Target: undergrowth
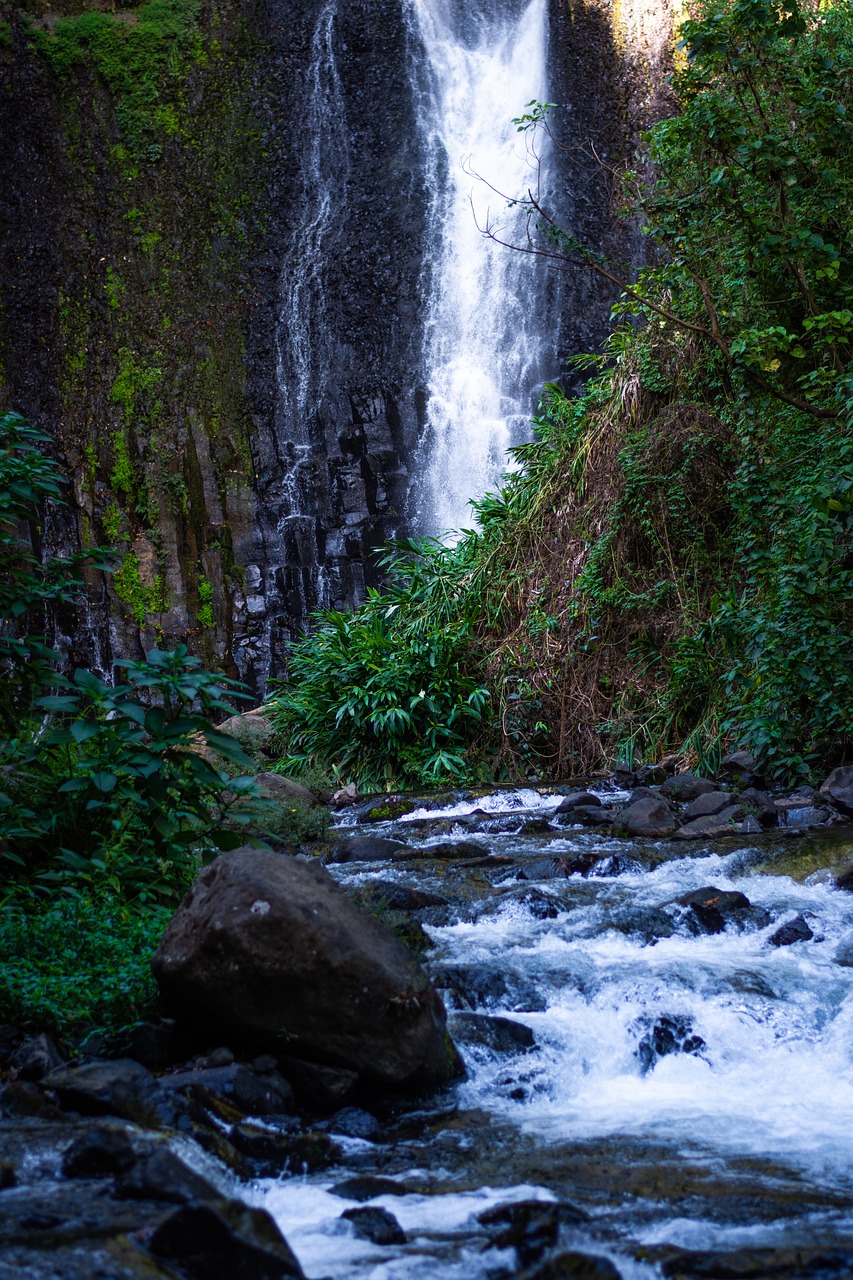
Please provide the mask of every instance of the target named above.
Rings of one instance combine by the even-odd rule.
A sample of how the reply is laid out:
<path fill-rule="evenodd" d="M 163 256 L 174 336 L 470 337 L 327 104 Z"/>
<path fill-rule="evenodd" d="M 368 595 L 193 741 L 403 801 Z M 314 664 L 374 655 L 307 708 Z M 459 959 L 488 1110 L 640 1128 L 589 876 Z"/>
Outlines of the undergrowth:
<path fill-rule="evenodd" d="M 388 552 L 389 587 L 352 614 L 324 614 L 292 654 L 290 674 L 273 712 L 286 745 L 287 767 L 324 766 L 365 786 L 396 787 L 448 779 L 583 774 L 619 757 L 635 761 L 675 749 L 700 768 L 712 769 L 730 745 L 749 747 L 772 777 L 809 776 L 846 755 L 853 730 L 853 658 L 848 641 L 853 615 L 853 373 L 849 364 L 853 339 L 853 15 L 847 4 L 799 5 L 793 0 L 710 0 L 682 30 L 687 59 L 674 80 L 682 110 L 646 135 L 654 178 L 624 174 L 625 210 L 641 217 L 658 250 L 657 263 L 623 285 L 614 331 L 602 356 L 582 359 L 593 374 L 582 397 L 548 387 L 532 443 L 520 447 L 502 490 L 473 504 L 478 526 L 450 549 L 424 540 Z M 572 239 L 531 196 L 534 247 L 562 270 L 609 270 L 597 255 Z M 547 110 L 541 106 L 519 119 L 521 129 L 545 127 Z"/>

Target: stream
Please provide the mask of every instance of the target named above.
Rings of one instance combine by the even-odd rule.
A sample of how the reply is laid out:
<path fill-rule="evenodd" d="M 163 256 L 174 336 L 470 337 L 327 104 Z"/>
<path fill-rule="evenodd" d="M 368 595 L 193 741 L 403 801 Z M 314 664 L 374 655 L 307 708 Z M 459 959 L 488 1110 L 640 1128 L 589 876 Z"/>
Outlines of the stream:
<path fill-rule="evenodd" d="M 677 841 L 627 841 L 559 825 L 553 813 L 562 796 L 529 790 L 463 800 L 356 831 L 424 844 L 417 862 L 352 863 L 330 868 L 347 888 L 380 881 L 427 891 L 446 901 L 418 911 L 430 944 L 424 958 L 443 996 L 467 1069 L 467 1079 L 424 1104 L 424 1112 L 384 1131 L 382 1142 L 341 1137 L 341 1163 L 320 1173 L 255 1183 L 252 1197 L 274 1215 L 310 1278 L 394 1280 L 417 1276 L 465 1280 L 516 1274 L 520 1258 L 479 1216 L 498 1205 L 531 1200 L 568 1202 L 583 1214 L 564 1214 L 558 1245 L 611 1260 L 620 1276 L 790 1274 L 769 1269 L 703 1271 L 698 1251 L 853 1250 L 853 967 L 838 961 L 853 925 L 853 896 L 836 889 L 826 869 L 853 853 L 853 832 L 837 831 L 828 836 L 740 837 L 686 847 Z M 354 1175 L 392 1178 L 397 1187 L 368 1201 L 393 1213 L 406 1235 L 407 1243 L 382 1246 L 358 1238 L 341 1213 L 359 1203 L 329 1189 Z M 705 886 L 745 894 L 751 907 L 727 917 L 725 931 L 708 935 L 674 899 Z M 534 1046 L 471 1043 L 471 1012 L 505 1018 L 531 1029 Z M 776 929 L 801 915 L 815 936 L 789 945 L 770 944 Z M 851 1252 L 842 1263 L 815 1261 L 797 1275 L 850 1275 Z M 447 842 L 480 842 L 483 857 L 447 858 Z M 575 859 L 597 857 L 591 873 L 565 873 Z"/>

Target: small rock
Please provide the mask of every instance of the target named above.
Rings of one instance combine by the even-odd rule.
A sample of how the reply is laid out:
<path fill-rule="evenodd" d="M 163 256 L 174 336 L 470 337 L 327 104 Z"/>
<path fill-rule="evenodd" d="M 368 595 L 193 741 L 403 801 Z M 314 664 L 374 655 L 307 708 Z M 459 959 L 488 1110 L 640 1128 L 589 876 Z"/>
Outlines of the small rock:
<path fill-rule="evenodd" d="M 469 968 L 449 966 L 436 972 L 435 979 L 437 987 L 451 990 L 465 1004 L 472 1009 L 482 1004 L 501 1002 L 510 996 L 506 976 L 501 972 L 484 967 L 473 967 Z"/>
<path fill-rule="evenodd" d="M 813 938 L 814 934 L 801 913 L 792 920 L 781 926 L 769 939 L 769 943 L 774 946 L 788 946 L 800 941 L 806 941 Z"/>
<path fill-rule="evenodd" d="M 163 1147 L 140 1159 L 117 1178 L 113 1195 L 119 1199 L 141 1199 L 183 1204 L 220 1198 L 221 1193 L 206 1180 L 187 1166 L 175 1153 Z"/>
<path fill-rule="evenodd" d="M 62 1106 L 90 1115 L 113 1115 L 144 1125 L 173 1127 L 176 1117 L 175 1106 L 148 1070 L 132 1059 L 95 1060 L 81 1066 L 61 1068 L 52 1072 L 40 1082 L 41 1087 L 54 1091 L 58 1096 Z"/>
<path fill-rule="evenodd" d="M 400 841 L 369 835 L 348 837 L 335 843 L 331 848 L 330 863 L 345 863 L 357 861 L 395 861 L 422 856 L 421 851 Z"/>
<path fill-rule="evenodd" d="M 745 804 L 752 811 L 750 816 L 754 816 L 761 827 L 771 827 L 776 825 L 778 818 L 778 809 L 773 798 L 764 791 L 751 787 L 743 791 L 740 797 L 741 803 Z"/>
<path fill-rule="evenodd" d="M 482 857 L 488 853 L 487 847 L 477 841 L 461 839 L 457 840 L 440 842 L 436 844 L 421 847 L 418 853 L 421 857 L 440 860 L 458 860 Z"/>
<path fill-rule="evenodd" d="M 290 1084 L 282 1077 L 269 1072 L 260 1077 L 243 1064 L 233 1064 L 229 1066 L 213 1067 L 161 1076 L 161 1083 L 165 1088 L 182 1092 L 193 1089 L 216 1099 L 221 1099 L 245 1114 L 258 1115 L 291 1114 L 295 1106 L 295 1097 Z"/>
<path fill-rule="evenodd" d="M 546 1260 L 534 1270 L 525 1273 L 524 1280 L 621 1280 L 620 1272 L 610 1260 L 598 1255 L 589 1255 L 574 1251 L 561 1253 Z"/>
<path fill-rule="evenodd" d="M 173 1023 L 158 1023 L 145 1022 L 137 1024 L 129 1031 L 125 1045 L 126 1056 L 150 1068 L 157 1068 L 169 1066 L 181 1060 L 187 1054 L 187 1044 Z"/>
<path fill-rule="evenodd" d="M 342 1110 L 334 1115 L 329 1122 L 329 1129 L 331 1133 L 370 1141 L 374 1141 L 380 1136 L 381 1130 L 378 1120 L 369 1112 L 361 1108 L 349 1107 Z"/>
<path fill-rule="evenodd" d="M 684 803 L 692 802 L 700 796 L 717 790 L 716 784 L 712 781 L 689 772 L 686 772 L 669 778 L 661 787 L 661 793 L 668 798 Z"/>
<path fill-rule="evenodd" d="M 388 1211 L 379 1207 L 363 1207 L 344 1210 L 340 1217 L 351 1222 L 356 1235 L 375 1244 L 384 1246 L 407 1243 L 407 1238 L 396 1218 Z"/>
<path fill-rule="evenodd" d="M 757 818 L 750 813 L 740 825 L 740 833 L 748 835 L 760 834 L 762 830 L 761 824 Z"/>
<path fill-rule="evenodd" d="M 642 864 L 631 858 L 620 854 L 616 854 L 599 859 L 589 871 L 590 878 L 613 877 L 629 874 L 638 874 L 646 870 Z"/>
<path fill-rule="evenodd" d="M 560 913 L 559 905 L 551 898 L 536 888 L 530 888 L 516 895 L 510 895 L 510 900 L 525 910 L 536 920 L 555 919 Z"/>
<path fill-rule="evenodd" d="M 445 906 L 449 900 L 441 895 L 414 888 L 391 881 L 377 880 L 363 885 L 357 893 L 357 898 L 370 909 L 384 908 L 399 911 L 415 911 L 431 906 Z"/>
<path fill-rule="evenodd" d="M 838 810 L 849 816 L 853 816 L 853 765 L 846 765 L 834 769 L 820 787 L 820 791 Z"/>
<path fill-rule="evenodd" d="M 567 812 L 558 814 L 555 820 L 561 826 L 581 825 L 591 827 L 612 825 L 615 820 L 614 810 L 600 806 L 578 806 Z"/>
<path fill-rule="evenodd" d="M 752 781 L 755 775 L 756 763 L 754 756 L 749 751 L 737 751 L 725 757 L 721 762 L 719 772 L 720 776 L 737 781 Z"/>
<path fill-rule="evenodd" d="M 784 816 L 785 827 L 804 830 L 826 824 L 834 814 L 829 808 L 809 806 L 786 809 Z"/>
<path fill-rule="evenodd" d="M 342 808 L 355 803 L 362 797 L 357 786 L 354 782 L 351 782 L 334 792 L 332 799 L 332 803 L 335 808 Z"/>
<path fill-rule="evenodd" d="M 731 806 L 719 813 L 696 818 L 684 824 L 675 834 L 678 839 L 716 838 L 738 834 L 734 824 L 740 822 L 746 816 L 744 810 L 738 806 Z"/>
<path fill-rule="evenodd" d="M 9 1077 L 11 1081 L 20 1080 L 28 1082 L 39 1081 L 45 1076 L 63 1065 L 63 1058 L 47 1035 L 41 1034 L 26 1040 L 13 1052 L 8 1061 Z"/>
<path fill-rule="evenodd" d="M 286 1057 L 281 1060 L 282 1068 L 293 1088 L 300 1105 L 312 1111 L 323 1113 L 336 1111 L 354 1096 L 360 1080 L 359 1073 L 347 1069 L 309 1062 L 296 1058 Z"/>
<path fill-rule="evenodd" d="M 354 1200 L 361 1203 L 386 1195 L 394 1195 L 403 1196 L 410 1193 L 407 1187 L 391 1179 L 370 1175 L 351 1177 L 333 1185 L 329 1189 L 329 1193 L 344 1199 Z"/>
<path fill-rule="evenodd" d="M 6 1086 L 0 1093 L 0 1115 L 16 1118 L 36 1118 L 53 1121 L 64 1119 L 63 1112 L 46 1097 L 38 1086 L 30 1083 L 18 1081 Z"/>
<path fill-rule="evenodd" d="M 212 1069 L 230 1066 L 235 1062 L 235 1055 L 231 1050 L 225 1047 L 221 1047 L 215 1049 L 206 1055 L 204 1062 L 198 1065 Z"/>
<path fill-rule="evenodd" d="M 636 772 L 636 779 L 638 784 L 647 786 L 660 785 L 667 781 L 668 775 L 666 768 L 659 764 L 648 764 L 640 767 Z"/>
<path fill-rule="evenodd" d="M 643 1073 L 650 1071 L 660 1058 L 677 1053 L 696 1055 L 705 1045 L 705 1041 L 693 1032 L 691 1019 L 681 1015 L 662 1015 L 656 1019 L 641 1038 L 634 1055 L 639 1059 Z"/>
<path fill-rule="evenodd" d="M 688 804 L 684 812 L 685 820 L 689 821 L 707 815 L 715 815 L 731 805 L 732 797 L 731 792 L 719 791 L 711 791 L 703 794 Z"/>
<path fill-rule="evenodd" d="M 677 825 L 675 819 L 666 802 L 656 797 L 647 797 L 630 804 L 620 815 L 619 822 L 630 836 L 663 836 L 672 833 Z"/>
<path fill-rule="evenodd" d="M 7 1190 L 17 1185 L 17 1174 L 14 1166 L 11 1161 L 4 1159 L 0 1159 L 0 1190 Z"/>
<path fill-rule="evenodd" d="M 570 812 L 574 809 L 581 807 L 600 807 L 602 803 L 601 799 L 593 793 L 588 791 L 572 792 L 565 796 L 554 812 L 559 815 Z"/>
<path fill-rule="evenodd" d="M 834 957 L 836 963 L 845 967 L 853 967 L 853 933 L 845 936 L 839 943 L 836 949 Z"/>
<path fill-rule="evenodd" d="M 244 1276 L 256 1280 L 304 1280 L 302 1270 L 271 1216 L 264 1210 L 249 1207 L 238 1201 L 221 1199 L 207 1203 L 182 1206 L 169 1215 L 155 1230 L 148 1243 L 148 1249 L 153 1255 L 174 1265 L 186 1280 L 238 1280 Z"/>
<path fill-rule="evenodd" d="M 497 1053 L 515 1053 L 528 1051 L 536 1045 L 533 1031 L 524 1024 L 502 1017 L 495 1017 L 474 1013 L 460 1013 L 453 1016 L 453 1031 L 461 1041 L 486 1047 Z"/>
<path fill-rule="evenodd" d="M 557 1244 L 561 1226 L 577 1227 L 590 1220 L 587 1214 L 570 1203 L 538 1200 L 525 1200 L 497 1206 L 478 1215 L 478 1222 L 488 1229 L 498 1228 L 496 1232 L 490 1231 L 492 1247 L 503 1248 L 515 1248 L 520 1265 L 526 1267 L 538 1261 L 545 1252 Z"/>
<path fill-rule="evenodd" d="M 252 1064 L 252 1069 L 257 1073 L 261 1075 L 267 1075 L 276 1071 L 278 1067 L 278 1059 L 271 1054 L 263 1054 L 253 1060 Z"/>
<path fill-rule="evenodd" d="M 61 1167 L 62 1174 L 69 1178 L 80 1178 L 97 1177 L 122 1173 L 129 1169 L 138 1159 L 129 1135 L 125 1129 L 108 1126 L 96 1126 L 78 1136 L 64 1152 Z"/>
<path fill-rule="evenodd" d="M 305 1132 L 288 1132 L 280 1128 L 274 1129 L 244 1121 L 231 1127 L 228 1138 L 238 1152 L 252 1161 L 256 1171 L 261 1176 L 279 1177 L 286 1172 L 300 1175 L 325 1169 L 341 1157 L 341 1149 L 327 1134 L 313 1130 Z"/>

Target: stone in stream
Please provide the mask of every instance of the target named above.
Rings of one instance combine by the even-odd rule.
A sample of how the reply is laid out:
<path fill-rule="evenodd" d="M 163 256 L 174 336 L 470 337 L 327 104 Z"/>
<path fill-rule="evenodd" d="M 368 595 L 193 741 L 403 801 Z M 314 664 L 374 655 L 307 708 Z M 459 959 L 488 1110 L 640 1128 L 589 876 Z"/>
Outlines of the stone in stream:
<path fill-rule="evenodd" d="M 568 1251 L 549 1258 L 533 1269 L 524 1271 L 514 1280 L 621 1280 L 621 1273 L 609 1259 L 599 1255 L 590 1255 L 575 1251 Z"/>
<path fill-rule="evenodd" d="M 641 1020 L 639 1025 L 647 1027 L 638 1044 L 634 1054 L 639 1060 L 644 1074 L 651 1070 L 660 1058 L 678 1053 L 696 1055 L 705 1045 L 705 1041 L 694 1033 L 691 1020 L 683 1015 L 662 1015 L 649 1024 L 649 1019 Z"/>
<path fill-rule="evenodd" d="M 844 967 L 853 967 L 853 933 L 849 933 L 838 943 L 834 957 L 835 962 Z"/>
<path fill-rule="evenodd" d="M 341 1218 L 351 1222 L 356 1235 L 375 1244 L 384 1246 L 407 1243 L 407 1238 L 398 1221 L 389 1211 L 377 1206 L 347 1209 L 342 1212 Z"/>
<path fill-rule="evenodd" d="M 838 810 L 849 816 L 853 816 L 853 765 L 844 765 L 833 770 L 820 787 L 820 791 Z"/>
<path fill-rule="evenodd" d="M 679 896 L 673 903 L 686 909 L 684 917 L 691 932 L 695 934 L 713 934 L 722 932 L 728 923 L 733 922 L 742 925 L 749 923 L 757 927 L 764 927 L 769 921 L 769 916 L 763 909 L 754 907 L 746 896 L 738 891 L 723 891 L 711 885 Z"/>
<path fill-rule="evenodd" d="M 362 1108 L 356 1107 L 348 1107 L 335 1114 L 328 1122 L 329 1131 L 333 1134 L 362 1139 L 368 1141 L 376 1141 L 381 1133 L 381 1128 L 378 1120 L 374 1115 Z"/>
<path fill-rule="evenodd" d="M 536 1042 L 533 1031 L 524 1024 L 506 1018 L 490 1016 L 476 1013 L 459 1013 L 452 1016 L 452 1026 L 455 1035 L 464 1043 L 479 1045 L 490 1049 L 496 1053 L 512 1053 L 525 1052 L 533 1048 Z"/>
<path fill-rule="evenodd" d="M 756 761 L 753 755 L 747 751 L 736 751 L 723 758 L 718 771 L 721 778 L 748 785 L 755 783 L 757 777 L 756 772 Z"/>
<path fill-rule="evenodd" d="M 119 1199 L 131 1199 L 150 1200 L 181 1204 L 188 1204 L 200 1201 L 217 1200 L 222 1193 L 204 1178 L 191 1169 L 170 1149 L 163 1147 L 142 1157 L 116 1179 L 113 1195 Z"/>
<path fill-rule="evenodd" d="M 300 1176 L 326 1168 L 342 1157 L 341 1149 L 328 1134 L 314 1130 L 300 1132 L 243 1121 L 229 1129 L 229 1140 L 240 1154 L 251 1161 L 256 1176 L 280 1177 L 287 1172 Z"/>
<path fill-rule="evenodd" d="M 399 911 L 414 911 L 433 906 L 448 906 L 448 899 L 438 894 L 414 888 L 393 881 L 377 880 L 368 882 L 355 891 L 356 899 L 364 904 L 369 910 L 388 909 Z"/>
<path fill-rule="evenodd" d="M 248 1207 L 240 1201 L 220 1199 L 208 1203 L 187 1205 L 174 1210 L 154 1231 L 147 1243 L 148 1252 L 172 1265 L 185 1280 L 269 1280 L 304 1280 L 303 1272 L 272 1217 L 265 1210 Z"/>
<path fill-rule="evenodd" d="M 63 1154 L 61 1169 L 64 1176 L 70 1178 L 85 1178 L 112 1175 L 125 1172 L 137 1161 L 137 1155 L 127 1129 L 103 1125 L 97 1125 L 82 1133 L 72 1141 Z"/>
<path fill-rule="evenodd" d="M 618 824 L 631 836 L 645 836 L 652 837 L 670 835 L 676 828 L 676 821 L 667 803 L 658 797 L 647 796 L 633 802 L 619 815 Z"/>
<path fill-rule="evenodd" d="M 609 877 L 615 877 L 628 874 L 639 874 L 648 869 L 639 862 L 625 855 L 617 854 L 599 858 L 589 872 L 590 878 Z"/>
<path fill-rule="evenodd" d="M 692 773 L 686 772 L 667 779 L 661 787 L 661 793 L 668 798 L 684 803 L 692 802 L 700 796 L 718 790 L 716 784 L 711 780 L 699 777 Z"/>
<path fill-rule="evenodd" d="M 79 1066 L 60 1068 L 44 1078 L 39 1087 L 56 1092 L 63 1107 L 77 1110 L 86 1115 L 112 1115 L 144 1125 L 172 1127 L 175 1123 L 180 1109 L 145 1067 L 131 1059 L 97 1059 Z"/>
<path fill-rule="evenodd" d="M 778 947 L 792 945 L 798 942 L 811 940 L 815 935 L 805 920 L 802 914 L 798 914 L 794 919 L 785 923 L 769 938 L 769 944 Z"/>
<path fill-rule="evenodd" d="M 825 807 L 817 807 L 809 805 L 801 807 L 790 808 L 785 811 L 785 827 L 805 830 L 815 827 L 825 825 L 833 816 L 833 811 Z"/>
<path fill-rule="evenodd" d="M 482 857 L 490 852 L 486 846 L 478 841 L 463 839 L 446 841 L 430 845 L 421 846 L 418 852 L 418 857 L 448 861 Z"/>
<path fill-rule="evenodd" d="M 743 791 L 740 796 L 741 803 L 747 806 L 759 823 L 762 828 L 775 826 L 778 821 L 778 810 L 775 800 L 764 791 L 751 787 Z"/>
<path fill-rule="evenodd" d="M 330 1194 L 361 1203 L 386 1195 L 394 1195 L 403 1196 L 409 1194 L 409 1190 L 406 1186 L 388 1178 L 372 1175 L 352 1176 L 328 1188 Z"/>
<path fill-rule="evenodd" d="M 337 841 L 332 845 L 329 859 L 330 863 L 346 863 L 358 861 L 372 862 L 377 861 L 398 861 L 422 856 L 420 851 L 402 842 L 371 835 L 356 835 Z"/>
<path fill-rule="evenodd" d="M 581 807 L 588 808 L 602 807 L 602 801 L 596 794 L 589 791 L 580 791 L 567 794 L 553 813 L 557 815 L 569 813 L 573 810 Z"/>
<path fill-rule="evenodd" d="M 689 821 L 702 816 L 717 814 L 732 804 L 732 793 L 727 791 L 711 791 L 705 793 L 689 803 L 685 809 L 684 814 L 685 821 Z"/>
<path fill-rule="evenodd" d="M 164 1088 L 207 1098 L 223 1100 L 228 1105 L 246 1114 L 259 1115 L 291 1114 L 295 1106 L 294 1092 L 290 1084 L 276 1072 L 259 1075 L 242 1064 L 234 1063 L 228 1066 L 183 1071 L 161 1076 L 160 1081 Z"/>
<path fill-rule="evenodd" d="M 713 815 L 708 815 L 696 818 L 679 828 L 675 834 L 678 839 L 714 838 L 739 834 L 736 824 L 740 823 L 746 815 L 745 809 L 740 805 L 732 805 Z"/>
<path fill-rule="evenodd" d="M 275 1052 L 285 1036 L 299 1056 L 354 1070 L 371 1080 L 389 1085 L 444 1083 L 460 1073 L 461 1066 L 445 1028 L 445 1012 L 422 967 L 384 924 L 359 908 L 320 864 L 244 847 L 222 855 L 202 873 L 170 923 L 151 964 L 166 1006 L 176 1019 L 205 1030 L 212 1038 L 233 1035 Z"/>
<path fill-rule="evenodd" d="M 524 1268 L 539 1261 L 543 1254 L 557 1245 L 561 1226 L 577 1227 L 589 1221 L 589 1214 L 566 1201 L 524 1200 L 496 1206 L 478 1215 L 477 1221 L 489 1230 L 491 1246 L 502 1249 L 514 1248 L 519 1262 Z"/>
<path fill-rule="evenodd" d="M 662 1275 L 673 1280 L 847 1280 L 853 1273 L 853 1250 L 843 1245 L 822 1247 L 802 1247 L 778 1248 L 746 1247 L 728 1252 L 669 1249 L 659 1265 Z"/>
<path fill-rule="evenodd" d="M 616 819 L 615 811 L 600 805 L 594 806 L 588 805 L 578 806 L 566 812 L 558 814 L 555 820 L 559 826 L 581 825 L 591 827 L 612 825 Z"/>
<path fill-rule="evenodd" d="M 281 1059 L 282 1067 L 295 1092 L 299 1105 L 311 1111 L 323 1113 L 337 1111 L 355 1095 L 360 1078 L 357 1072 L 286 1056 Z"/>
<path fill-rule="evenodd" d="M 559 904 L 546 894 L 535 888 L 531 888 L 518 892 L 509 894 L 501 899 L 498 905 L 501 908 L 511 904 L 522 908 L 535 919 L 540 920 L 557 918 L 561 909 Z"/>

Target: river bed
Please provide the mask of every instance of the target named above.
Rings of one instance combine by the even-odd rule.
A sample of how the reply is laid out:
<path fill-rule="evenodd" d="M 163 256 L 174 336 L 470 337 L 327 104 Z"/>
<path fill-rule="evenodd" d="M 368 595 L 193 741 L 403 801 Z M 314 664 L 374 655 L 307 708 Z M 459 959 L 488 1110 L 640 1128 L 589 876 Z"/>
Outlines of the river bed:
<path fill-rule="evenodd" d="M 698 846 L 655 840 L 631 842 L 550 824 L 559 798 L 531 790 L 479 798 L 370 827 L 371 835 L 425 839 L 422 859 L 415 863 L 350 863 L 331 869 L 350 888 L 378 880 L 435 892 L 449 903 L 420 913 L 430 945 L 424 957 L 453 1018 L 472 1012 L 509 1019 L 531 1029 L 536 1044 L 499 1052 L 458 1035 L 468 1078 L 429 1103 L 421 1124 L 403 1126 L 394 1142 L 344 1138 L 341 1165 L 306 1177 L 256 1183 L 253 1198 L 272 1212 L 311 1279 L 394 1280 L 417 1276 L 468 1280 L 519 1274 L 515 1248 L 500 1246 L 478 1217 L 498 1204 L 534 1200 L 569 1202 L 589 1218 L 560 1226 L 559 1247 L 609 1258 L 621 1276 L 741 1274 L 850 1275 L 805 1261 L 803 1270 L 701 1271 L 697 1251 L 846 1249 L 853 1260 L 853 968 L 838 962 L 839 947 L 853 928 L 853 899 L 823 869 L 853 853 L 852 833 L 842 830 L 819 843 L 804 837 L 731 838 Z M 382 1247 L 359 1238 L 341 1212 L 359 1203 L 329 1190 L 353 1174 L 393 1178 L 399 1187 L 368 1202 L 394 1214 L 408 1242 Z M 745 894 L 752 906 L 718 933 L 706 934 L 673 899 L 707 886 Z M 430 846 L 473 837 L 485 856 L 464 861 L 429 859 Z M 801 915 L 814 937 L 785 946 L 769 942 L 780 925 Z M 590 874 L 563 874 L 566 864 L 584 852 L 612 858 Z M 522 836 L 519 828 L 537 818 L 542 830 Z"/>

